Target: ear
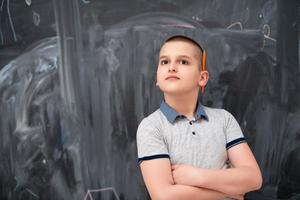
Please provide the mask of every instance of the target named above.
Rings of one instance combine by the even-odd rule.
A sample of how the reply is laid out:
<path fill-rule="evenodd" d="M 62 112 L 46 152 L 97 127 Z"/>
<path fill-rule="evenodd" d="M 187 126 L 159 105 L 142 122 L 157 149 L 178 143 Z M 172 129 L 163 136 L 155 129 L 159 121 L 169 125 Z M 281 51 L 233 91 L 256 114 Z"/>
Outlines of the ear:
<path fill-rule="evenodd" d="M 209 79 L 209 75 L 208 71 L 204 70 L 205 71 L 202 71 L 201 70 L 199 79 L 198 84 L 201 89 L 203 93 L 204 91 L 204 89 Z"/>

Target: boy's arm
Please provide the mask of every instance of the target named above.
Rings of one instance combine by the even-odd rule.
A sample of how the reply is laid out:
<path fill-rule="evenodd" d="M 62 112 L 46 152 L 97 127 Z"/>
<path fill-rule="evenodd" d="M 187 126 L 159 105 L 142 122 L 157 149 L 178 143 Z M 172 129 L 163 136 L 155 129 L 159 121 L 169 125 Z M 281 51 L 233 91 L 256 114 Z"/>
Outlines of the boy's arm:
<path fill-rule="evenodd" d="M 227 151 L 229 159 L 233 166 L 233 168 L 227 169 L 222 169 L 218 170 L 197 168 L 191 166 L 185 165 L 176 165 L 172 166 L 172 172 L 174 180 L 176 184 L 180 184 L 200 187 L 214 190 L 233 195 L 236 194 L 244 194 L 250 191 L 257 190 L 261 187 L 262 183 L 262 178 L 260 170 L 258 165 L 247 143 L 242 143 L 232 147 Z"/>
<path fill-rule="evenodd" d="M 170 160 L 165 158 L 157 159 L 143 161 L 140 165 L 144 181 L 146 185 L 148 191 L 150 195 L 152 200 L 174 200 L 178 199 L 182 200 L 186 199 L 187 200 L 193 199 L 210 200 L 221 199 L 225 197 L 230 197 L 236 199 L 243 199 L 243 196 L 239 195 L 230 196 L 223 193 L 207 189 L 197 187 L 182 185 L 175 185 L 172 175 L 171 170 Z"/>

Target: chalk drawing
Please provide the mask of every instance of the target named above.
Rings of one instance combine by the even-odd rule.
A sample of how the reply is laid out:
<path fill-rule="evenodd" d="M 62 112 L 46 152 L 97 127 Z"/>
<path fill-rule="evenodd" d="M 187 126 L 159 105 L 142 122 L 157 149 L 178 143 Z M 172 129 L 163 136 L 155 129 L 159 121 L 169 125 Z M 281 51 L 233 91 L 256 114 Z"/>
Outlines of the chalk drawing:
<path fill-rule="evenodd" d="M 34 11 L 32 11 L 33 13 L 33 22 L 35 26 L 39 26 L 40 22 L 40 14 Z"/>
<path fill-rule="evenodd" d="M 88 189 L 86 194 L 84 198 L 84 200 L 94 200 L 92 196 L 92 192 L 93 193 L 108 191 L 112 191 L 114 195 L 117 200 L 120 200 L 119 196 L 118 196 L 116 191 L 114 187 L 105 187 L 107 188 L 93 189 Z"/>
<path fill-rule="evenodd" d="M 29 7 L 31 5 L 32 1 L 30 0 L 25 0 L 26 3 Z"/>
<path fill-rule="evenodd" d="M 0 6 L 0 11 L 2 11 L 3 10 L 4 0 L 2 0 L 1 7 Z"/>
<path fill-rule="evenodd" d="M 271 30 L 270 25 L 266 24 L 264 24 L 262 30 L 262 31 L 264 38 L 263 42 L 262 49 L 265 47 L 266 41 L 267 40 L 269 40 L 276 43 L 277 41 L 277 40 L 271 37 L 270 38 Z"/>
<path fill-rule="evenodd" d="M 235 22 L 233 23 L 226 28 L 229 29 L 230 29 L 235 26 L 239 26 L 241 31 L 242 29 L 243 31 L 243 26 L 241 22 Z"/>
<path fill-rule="evenodd" d="M 249 20 L 250 16 L 250 10 L 247 6 L 244 16 L 245 17 L 243 21 L 244 24 Z"/>
<path fill-rule="evenodd" d="M 193 16 L 192 19 L 197 21 L 198 22 L 202 22 L 203 20 L 203 19 L 196 16 Z"/>
<path fill-rule="evenodd" d="M 24 187 L 26 188 L 22 187 L 24 189 L 33 196 L 38 199 L 39 199 L 39 196 L 29 189 L 30 188 Z M 14 190 L 18 190 L 19 188 L 19 183 L 17 179 L 15 178 L 14 178 L 17 182 L 17 184 L 14 189 Z"/>
<path fill-rule="evenodd" d="M 14 25 L 11 14 L 10 7 L 10 0 L 3 0 L 1 1 L 0 12 L 0 20 L 3 16 L 4 20 L 5 21 L 1 20 L 3 22 L 0 24 L 5 24 L 5 26 L 7 25 L 9 27 L 7 28 L 11 30 L 12 37 L 14 41 L 17 41 L 17 39 Z M 8 31 L 7 33 L 6 28 L 7 27 L 2 27 L 2 30 L 0 26 L 0 38 L 1 44 L 4 44 L 5 40 L 5 36 L 8 35 Z"/>
<path fill-rule="evenodd" d="M 27 187 L 26 190 L 28 192 L 33 196 L 38 199 L 39 199 L 38 195 L 37 195 L 29 189 Z"/>
<path fill-rule="evenodd" d="M 13 37 L 16 42 L 17 40 L 16 35 L 14 27 L 11 16 L 10 11 L 10 5 L 9 7 L 10 3 L 9 4 L 10 0 L 7 0 L 7 7 L 8 17 L 12 31 Z"/>
<path fill-rule="evenodd" d="M 86 4 L 90 3 L 90 0 L 82 0 L 82 2 Z"/>
<path fill-rule="evenodd" d="M 266 24 L 264 24 L 262 32 L 263 32 L 265 38 L 273 41 L 276 42 L 277 40 L 271 37 L 270 38 L 271 30 L 270 25 Z"/>

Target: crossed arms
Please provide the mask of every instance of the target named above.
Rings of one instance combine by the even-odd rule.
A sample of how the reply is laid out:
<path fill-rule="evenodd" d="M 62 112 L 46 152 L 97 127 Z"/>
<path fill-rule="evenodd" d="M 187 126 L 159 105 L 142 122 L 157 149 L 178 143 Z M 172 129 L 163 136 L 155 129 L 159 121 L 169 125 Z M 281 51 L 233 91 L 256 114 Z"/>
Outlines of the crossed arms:
<path fill-rule="evenodd" d="M 227 151 L 229 159 L 234 168 L 217 170 L 213 169 L 206 169 L 198 168 L 188 165 L 175 165 L 171 166 L 170 160 L 165 158 L 143 161 L 140 165 L 145 184 L 150 195 L 153 200 L 186 200 L 195 199 L 204 200 L 221 199 L 227 197 L 235 199 L 243 199 L 243 195 L 248 192 L 259 189 L 262 184 L 262 179 L 260 171 L 255 159 L 247 143 L 243 143 L 232 147 Z"/>

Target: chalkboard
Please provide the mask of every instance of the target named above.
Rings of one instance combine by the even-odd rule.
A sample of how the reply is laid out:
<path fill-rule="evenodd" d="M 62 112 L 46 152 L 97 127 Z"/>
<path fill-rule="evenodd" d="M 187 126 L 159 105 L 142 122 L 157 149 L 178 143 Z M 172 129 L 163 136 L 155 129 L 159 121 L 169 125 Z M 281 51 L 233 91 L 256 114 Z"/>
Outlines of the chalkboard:
<path fill-rule="evenodd" d="M 300 199 L 300 173 L 297 169 L 300 163 L 300 107 L 299 26 L 300 6 L 298 1 L 247 0 L 211 1 L 158 0 L 152 1 L 132 0 L 126 1 L 116 0 L 106 1 L 80 0 L 76 1 L 68 0 L 63 1 L 29 0 L 22 1 L 2 0 L 0 12 L 0 141 L 0 199 L 19 200 L 50 199 L 150 199 L 142 179 L 137 159 L 135 134 L 138 124 L 146 116 L 158 108 L 163 96 L 155 85 L 156 68 L 159 49 L 165 38 L 174 33 L 188 33 L 201 40 L 208 54 L 207 66 L 210 73 L 210 80 L 205 94 L 202 99 L 204 105 L 227 109 L 236 117 L 261 168 L 264 180 L 263 187 L 259 190 L 246 195 L 246 199 Z"/>

